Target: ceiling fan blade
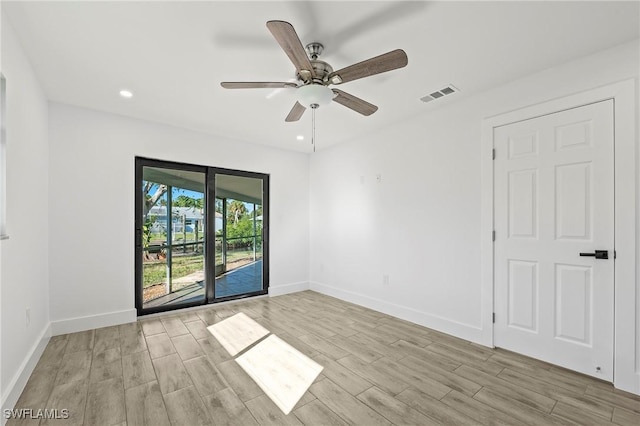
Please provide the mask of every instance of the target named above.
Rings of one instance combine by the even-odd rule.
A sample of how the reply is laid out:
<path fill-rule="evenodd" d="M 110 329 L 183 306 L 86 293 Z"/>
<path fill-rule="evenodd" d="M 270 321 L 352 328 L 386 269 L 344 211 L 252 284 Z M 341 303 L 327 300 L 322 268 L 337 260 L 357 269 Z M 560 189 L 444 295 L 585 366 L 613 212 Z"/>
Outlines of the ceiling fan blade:
<path fill-rule="evenodd" d="M 306 109 L 303 105 L 298 102 L 296 102 L 291 110 L 285 120 L 285 122 L 294 122 L 299 120 L 302 116 Z"/>
<path fill-rule="evenodd" d="M 297 88 L 297 85 L 295 83 L 287 82 L 222 82 L 221 85 L 223 88 L 230 89 L 240 89 L 263 88 Z"/>
<path fill-rule="evenodd" d="M 332 100 L 363 115 L 368 116 L 372 114 L 378 110 L 378 107 L 359 98 L 347 93 L 337 89 L 332 89 L 336 96 Z"/>
<path fill-rule="evenodd" d="M 408 61 L 406 53 L 402 49 L 397 49 L 384 54 L 358 63 L 339 70 L 334 72 L 329 75 L 329 80 L 334 82 L 334 84 L 339 84 L 370 76 L 401 68 L 407 65 Z M 334 76 L 339 76 L 339 79 L 335 79 Z M 335 82 L 335 80 L 341 81 L 339 83 Z"/>
<path fill-rule="evenodd" d="M 305 50 L 295 30 L 291 24 L 285 21 L 272 20 L 267 22 L 267 27 L 296 68 L 298 72 L 305 81 L 316 77 L 313 68 Z"/>

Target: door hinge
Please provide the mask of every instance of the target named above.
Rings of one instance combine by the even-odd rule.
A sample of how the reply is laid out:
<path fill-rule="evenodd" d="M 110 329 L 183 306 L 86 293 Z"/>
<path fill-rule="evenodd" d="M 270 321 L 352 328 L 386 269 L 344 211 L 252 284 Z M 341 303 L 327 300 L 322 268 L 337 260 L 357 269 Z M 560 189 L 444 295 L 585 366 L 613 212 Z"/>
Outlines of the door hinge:
<path fill-rule="evenodd" d="M 495 323 L 496 321 L 496 315 L 494 312 L 492 315 L 492 322 Z"/>
<path fill-rule="evenodd" d="M 492 241 L 495 241 L 496 239 L 496 232 L 494 229 L 492 232 Z"/>
<path fill-rule="evenodd" d="M 617 257 L 617 252 L 615 249 L 613 252 L 613 258 L 616 259 Z"/>
<path fill-rule="evenodd" d="M 496 158 L 496 150 L 494 149 L 492 149 L 492 159 L 495 160 Z"/>

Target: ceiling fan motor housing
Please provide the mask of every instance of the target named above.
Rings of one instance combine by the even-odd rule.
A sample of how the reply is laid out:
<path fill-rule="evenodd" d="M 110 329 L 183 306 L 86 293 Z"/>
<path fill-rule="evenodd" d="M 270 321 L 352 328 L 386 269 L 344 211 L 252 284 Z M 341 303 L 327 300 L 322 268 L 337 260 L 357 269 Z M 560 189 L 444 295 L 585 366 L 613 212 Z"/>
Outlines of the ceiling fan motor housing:
<path fill-rule="evenodd" d="M 327 63 L 323 61 L 315 59 L 317 60 L 310 60 L 312 66 L 314 71 L 315 77 L 313 80 L 313 83 L 319 83 L 325 85 L 330 83 L 329 79 L 329 75 L 333 72 L 333 68 Z M 299 73 L 297 73 L 296 76 L 299 81 L 304 84 L 307 80 Z"/>
<path fill-rule="evenodd" d="M 333 72 L 333 68 L 327 63 L 318 59 L 324 49 L 323 45 L 318 42 L 314 42 L 307 44 L 305 48 L 311 63 L 315 77 L 312 82 L 327 85 L 328 83 L 328 76 Z M 310 83 L 309 79 L 307 75 L 302 75 L 299 71 L 296 76 L 302 83 Z"/>
<path fill-rule="evenodd" d="M 333 72 L 333 68 L 327 63 L 323 61 L 319 60 L 311 60 L 311 63 L 314 69 L 314 72 L 316 76 L 317 80 L 322 80 L 323 84 L 324 83 L 328 82 L 328 76 Z"/>

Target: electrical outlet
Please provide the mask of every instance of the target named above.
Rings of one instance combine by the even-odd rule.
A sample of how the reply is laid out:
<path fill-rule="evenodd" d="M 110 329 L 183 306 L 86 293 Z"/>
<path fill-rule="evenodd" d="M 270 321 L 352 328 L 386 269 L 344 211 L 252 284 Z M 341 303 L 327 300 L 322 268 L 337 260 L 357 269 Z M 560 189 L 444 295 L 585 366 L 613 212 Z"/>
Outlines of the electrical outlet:
<path fill-rule="evenodd" d="M 26 325 L 27 327 L 30 326 L 31 319 L 30 316 L 30 309 L 28 306 L 26 309 Z"/>
<path fill-rule="evenodd" d="M 383 274 L 383 285 L 389 285 L 389 275 L 385 274 L 384 276 Z"/>

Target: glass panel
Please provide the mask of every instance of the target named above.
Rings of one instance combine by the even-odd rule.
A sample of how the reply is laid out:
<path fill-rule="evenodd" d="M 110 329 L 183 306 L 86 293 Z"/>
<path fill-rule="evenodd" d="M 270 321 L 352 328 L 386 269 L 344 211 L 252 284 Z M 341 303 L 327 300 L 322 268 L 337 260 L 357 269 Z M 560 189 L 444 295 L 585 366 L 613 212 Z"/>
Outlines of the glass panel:
<path fill-rule="evenodd" d="M 204 301 L 204 252 L 205 240 L 204 199 L 205 177 L 204 173 L 154 167 L 144 167 L 142 184 L 144 197 L 143 218 L 143 308 L 181 304 Z"/>
<path fill-rule="evenodd" d="M 228 175 L 216 174 L 216 273 L 215 294 L 216 298 L 220 298 L 261 291 L 263 287 L 262 242 L 262 204 L 263 196 L 262 179 Z"/>

